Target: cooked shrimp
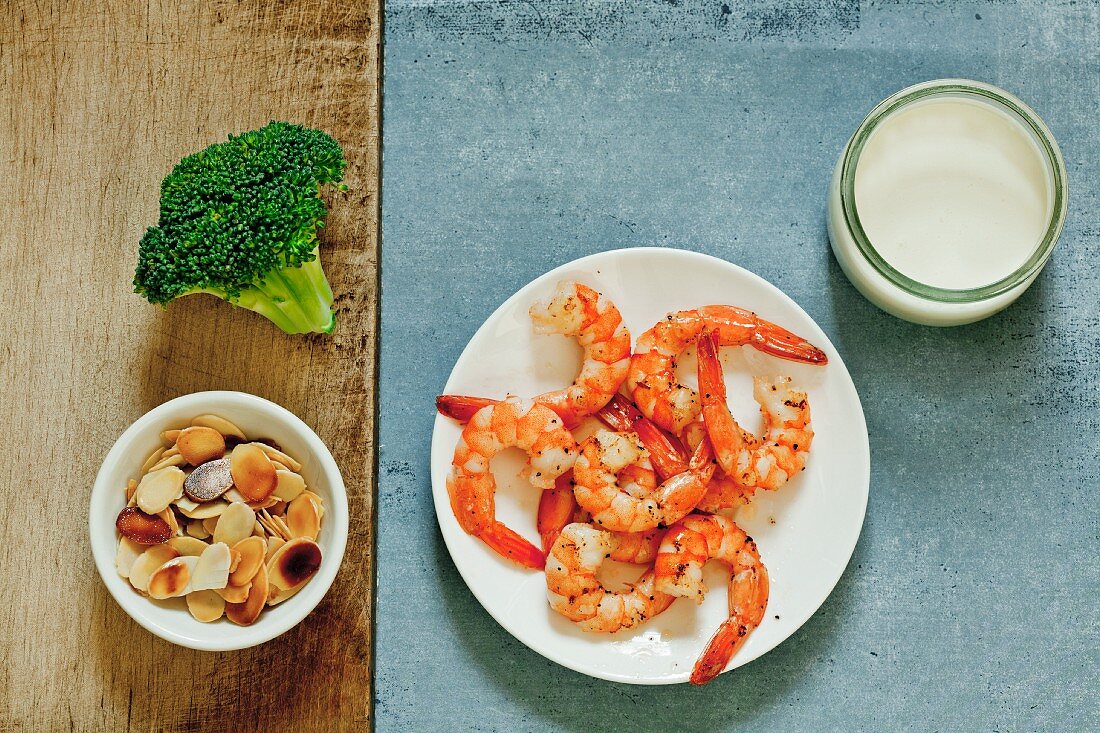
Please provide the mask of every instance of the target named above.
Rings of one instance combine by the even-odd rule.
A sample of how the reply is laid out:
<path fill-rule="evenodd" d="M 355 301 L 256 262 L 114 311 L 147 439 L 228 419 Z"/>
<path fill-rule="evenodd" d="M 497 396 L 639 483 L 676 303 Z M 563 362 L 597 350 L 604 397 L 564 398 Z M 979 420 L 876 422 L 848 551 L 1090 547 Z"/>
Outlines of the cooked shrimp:
<path fill-rule="evenodd" d="M 635 584 L 622 591 L 614 592 L 607 590 L 597 578 L 597 573 L 604 560 L 610 556 L 616 542 L 612 534 L 586 524 L 572 523 L 564 528 L 548 555 L 545 568 L 548 600 L 553 609 L 578 625 L 582 630 L 613 633 L 636 625 L 664 611 L 674 600 L 673 596 L 654 590 L 653 570 L 646 571 Z"/>
<path fill-rule="evenodd" d="M 667 434 L 645 416 L 624 396 L 616 394 L 611 401 L 597 412 L 596 416 L 616 432 L 635 432 L 642 444 L 649 453 L 653 466 L 660 478 L 664 479 L 683 472 L 688 469 L 689 454 L 679 440 Z"/>
<path fill-rule="evenodd" d="M 754 379 L 754 397 L 759 404 L 765 425 L 764 437 L 758 438 L 743 430 L 732 417 L 726 402 L 726 391 L 717 354 L 716 334 L 710 333 L 699 337 L 698 366 L 704 422 L 718 462 L 725 474 L 742 486 L 775 490 L 804 468 L 814 433 L 810 425 L 810 410 L 806 393 L 790 388 L 790 377 L 779 377 L 770 380 L 759 376 Z"/>
<path fill-rule="evenodd" d="M 558 478 L 554 488 L 543 491 L 540 500 L 537 518 L 537 528 L 541 538 L 544 551 L 548 554 L 565 526 L 573 522 L 588 523 L 591 519 L 590 515 L 580 507 L 575 498 L 571 471 Z M 613 548 L 611 552 L 611 559 L 626 563 L 645 564 L 652 563 L 665 532 L 662 528 L 638 532 L 613 532 Z"/>
<path fill-rule="evenodd" d="M 574 467 L 574 493 L 579 504 L 590 513 L 594 523 L 605 529 L 621 532 L 638 532 L 669 525 L 689 513 L 704 494 L 715 467 L 709 441 L 704 441 L 692 456 L 687 470 L 667 479 L 653 490 L 639 480 L 623 481 L 624 469 L 632 465 L 640 466 L 643 473 L 653 472 L 647 452 L 634 433 L 622 434 L 601 430 L 583 442 Z"/>
<path fill-rule="evenodd" d="M 800 337 L 775 324 L 759 318 L 752 312 L 729 305 L 710 305 L 698 309 L 672 313 L 638 338 L 626 378 L 627 386 L 642 413 L 662 428 L 677 434 L 699 414 L 700 406 L 697 392 L 678 382 L 675 375 L 676 359 L 703 331 L 718 330 L 721 346 L 749 345 L 760 351 L 782 358 L 816 364 L 827 364 L 826 354 Z"/>
<path fill-rule="evenodd" d="M 700 603 L 706 591 L 702 578 L 703 565 L 710 559 L 718 560 L 730 567 L 732 575 L 728 588 L 728 617 L 721 625 L 694 666 L 690 681 L 698 685 L 704 684 L 724 670 L 730 660 L 749 635 L 762 621 L 769 597 L 769 578 L 754 541 L 733 521 L 718 515 L 691 514 L 670 528 L 660 546 L 654 569 L 656 590 L 677 597 L 691 597 Z"/>
<path fill-rule="evenodd" d="M 526 450 L 530 459 L 524 475 L 539 489 L 553 488 L 556 478 L 571 468 L 577 456 L 577 446 L 570 431 L 563 426 L 561 418 L 547 407 L 528 401 L 509 400 L 490 405 L 478 411 L 464 428 L 455 450 L 452 468 L 447 484 L 452 509 L 461 527 L 468 533 L 478 537 L 500 554 L 528 567 L 539 569 L 545 564 L 543 552 L 495 518 L 495 498 L 496 484 L 490 469 L 490 460 L 503 449 L 514 446 Z"/>
<path fill-rule="evenodd" d="M 555 333 L 574 337 L 584 350 L 581 370 L 573 384 L 563 389 L 545 393 L 534 398 L 536 402 L 546 405 L 558 413 L 569 427 L 575 427 L 584 418 L 593 414 L 607 403 L 619 389 L 625 379 L 631 352 L 631 337 L 616 306 L 592 288 L 577 282 L 562 281 L 549 301 L 535 303 L 528 311 L 539 334 Z M 451 395 L 437 397 L 437 409 L 443 414 L 462 421 L 474 412 L 492 402 L 486 398 Z"/>

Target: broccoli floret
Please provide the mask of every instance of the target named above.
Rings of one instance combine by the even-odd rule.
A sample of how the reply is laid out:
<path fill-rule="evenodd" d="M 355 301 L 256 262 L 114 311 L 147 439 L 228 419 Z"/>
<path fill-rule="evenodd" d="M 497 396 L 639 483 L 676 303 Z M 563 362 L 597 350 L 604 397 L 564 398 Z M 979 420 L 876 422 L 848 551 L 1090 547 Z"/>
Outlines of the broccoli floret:
<path fill-rule="evenodd" d="M 232 136 L 182 160 L 163 181 L 161 188 L 159 226 L 149 228 L 140 242 L 134 289 L 153 303 L 162 304 L 193 293 L 209 293 L 266 316 L 287 333 L 331 332 L 334 326 L 333 295 L 318 256 L 317 233 L 328 211 L 319 194 L 325 184 L 339 184 L 347 165 L 340 145 L 325 132 L 283 122 L 272 122 L 260 129 Z"/>

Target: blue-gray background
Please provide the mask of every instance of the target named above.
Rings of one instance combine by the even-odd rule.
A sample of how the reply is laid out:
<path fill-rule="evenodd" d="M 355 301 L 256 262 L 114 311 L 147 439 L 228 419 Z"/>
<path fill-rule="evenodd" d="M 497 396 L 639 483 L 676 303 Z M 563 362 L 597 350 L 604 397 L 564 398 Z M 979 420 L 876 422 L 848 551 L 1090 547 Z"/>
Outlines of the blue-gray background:
<path fill-rule="evenodd" d="M 1091 2 L 710 2 L 437 2 L 389 0 L 385 17 L 382 352 L 378 546 L 376 715 L 378 731 L 693 730 L 1097 730 L 1100 664 L 1098 458 L 1100 186 L 1100 6 Z M 589 679 L 545 660 L 510 637 L 480 607 L 454 569 L 434 521 L 427 461 L 433 404 L 466 340 L 499 303 L 534 277 L 579 255 L 632 245 L 660 245 L 708 252 L 745 266 L 783 288 L 819 322 L 845 358 L 863 400 L 872 450 L 871 497 L 863 533 L 850 565 L 829 600 L 797 634 L 765 657 L 700 689 L 632 687 Z M 986 80 L 1016 93 L 1041 113 L 1062 145 L 1070 178 L 1070 211 L 1062 241 L 1047 268 L 1016 306 L 982 323 L 949 331 L 913 326 L 877 311 L 850 286 L 829 253 L 823 215 L 827 182 L 838 153 L 864 114 L 883 97 L 915 81 L 954 76 Z"/>

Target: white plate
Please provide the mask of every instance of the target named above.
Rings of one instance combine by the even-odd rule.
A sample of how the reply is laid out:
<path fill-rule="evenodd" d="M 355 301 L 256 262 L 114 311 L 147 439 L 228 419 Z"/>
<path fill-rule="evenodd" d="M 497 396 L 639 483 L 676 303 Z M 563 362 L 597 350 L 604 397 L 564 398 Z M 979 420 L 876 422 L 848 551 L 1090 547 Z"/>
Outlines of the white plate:
<path fill-rule="evenodd" d="M 852 380 L 835 348 L 812 319 L 784 293 L 756 275 L 718 258 L 682 250 L 639 248 L 607 252 L 576 260 L 541 276 L 511 297 L 486 320 L 459 357 L 444 392 L 503 398 L 507 393 L 532 396 L 572 382 L 580 365 L 580 346 L 562 336 L 534 336 L 527 311 L 531 303 L 547 297 L 561 279 L 577 279 L 601 291 L 618 306 L 634 339 L 669 312 L 718 302 L 748 308 L 809 340 L 828 354 L 828 366 L 817 367 L 776 359 L 747 347 L 722 349 L 731 409 L 746 428 L 760 430 L 761 420 L 750 390 L 752 374 L 787 374 L 809 394 L 815 439 L 806 470 L 779 491 L 763 493 L 737 515 L 737 521 L 756 541 L 772 582 L 766 617 L 729 664 L 730 670 L 761 656 L 790 636 L 820 607 L 838 581 L 854 549 L 865 514 L 869 484 L 869 448 L 864 417 Z M 437 416 L 432 443 L 432 481 L 438 522 L 451 555 L 469 588 L 493 618 L 524 644 L 555 662 L 593 677 L 632 684 L 664 684 L 685 682 L 698 655 L 725 616 L 727 571 L 718 563 L 709 563 L 704 576 L 710 591 L 701 607 L 686 598 L 641 626 L 612 635 L 584 633 L 548 607 L 543 574 L 509 563 L 459 527 L 450 508 L 445 484 L 460 427 L 449 419 Z M 535 518 L 539 492 L 517 476 L 525 457 L 514 448 L 492 462 L 497 482 L 498 518 L 538 545 Z M 678 365 L 685 383 L 696 384 L 693 352 Z M 608 575 L 624 578 L 622 567 Z"/>

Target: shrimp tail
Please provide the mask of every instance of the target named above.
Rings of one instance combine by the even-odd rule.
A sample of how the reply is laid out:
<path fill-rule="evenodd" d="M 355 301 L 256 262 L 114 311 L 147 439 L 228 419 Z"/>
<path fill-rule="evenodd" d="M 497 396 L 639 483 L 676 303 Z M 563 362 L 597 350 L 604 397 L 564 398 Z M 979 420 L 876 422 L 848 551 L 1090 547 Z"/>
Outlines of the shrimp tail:
<path fill-rule="evenodd" d="M 822 350 L 795 334 L 775 324 L 761 319 L 752 340 L 751 345 L 759 351 L 784 359 L 822 365 L 827 364 L 829 358 Z"/>
<path fill-rule="evenodd" d="M 703 405 L 726 405 L 726 388 L 718 355 L 719 333 L 717 329 L 712 332 L 705 332 L 698 338 L 697 345 L 699 389 Z"/>
<path fill-rule="evenodd" d="M 501 556 L 508 558 L 526 567 L 537 570 L 542 570 L 545 565 L 545 554 L 537 547 L 499 521 L 495 521 L 476 535 Z"/>
<path fill-rule="evenodd" d="M 564 528 L 573 521 L 573 517 L 578 507 L 573 490 L 573 476 L 571 470 L 558 477 L 554 488 L 545 490 L 541 494 L 537 515 L 537 527 L 544 551 L 548 555 L 551 549 Z"/>
<path fill-rule="evenodd" d="M 703 685 L 707 683 L 723 671 L 734 655 L 744 642 L 752 629 L 735 616 L 724 621 L 710 640 L 706 648 L 695 664 L 690 677 L 691 685 Z"/>
<path fill-rule="evenodd" d="M 441 395 L 436 398 L 436 405 L 438 413 L 462 423 L 466 423 L 481 409 L 492 404 L 496 404 L 499 400 L 479 397 L 455 395 Z"/>
<path fill-rule="evenodd" d="M 655 469 L 662 479 L 678 474 L 687 469 L 687 452 L 680 441 L 661 430 L 657 425 L 646 418 L 626 397 L 616 394 L 604 408 L 596 413 L 599 418 L 615 431 L 622 432 L 635 432 L 649 453 Z"/>

